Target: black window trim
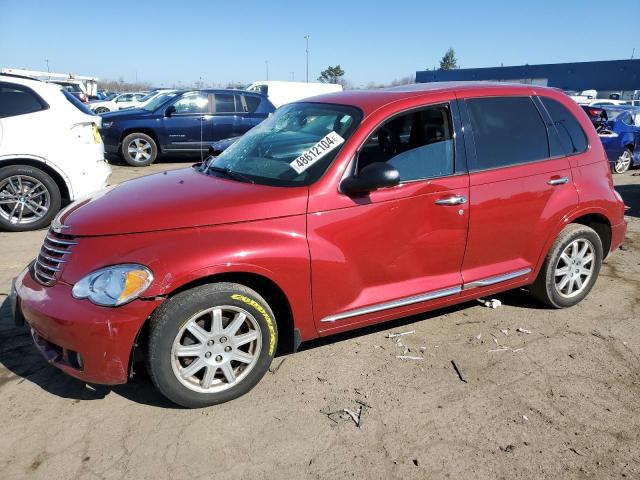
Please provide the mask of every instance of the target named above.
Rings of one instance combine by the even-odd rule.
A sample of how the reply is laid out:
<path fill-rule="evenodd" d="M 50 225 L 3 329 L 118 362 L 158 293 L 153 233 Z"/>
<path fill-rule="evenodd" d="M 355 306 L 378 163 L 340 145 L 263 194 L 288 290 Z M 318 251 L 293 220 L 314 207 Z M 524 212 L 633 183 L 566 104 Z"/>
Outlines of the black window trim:
<path fill-rule="evenodd" d="M 444 106 L 448 108 L 451 118 L 453 130 L 454 164 L 454 170 L 452 174 L 408 180 L 400 182 L 399 186 L 407 184 L 457 176 L 468 174 L 466 160 L 466 155 L 463 148 L 459 148 L 458 143 L 462 132 L 461 128 L 462 124 L 459 114 L 457 101 L 454 98 L 449 100 L 409 107 L 385 118 L 376 125 L 358 146 L 352 159 L 346 169 L 342 179 L 357 173 L 358 169 L 358 158 L 362 149 L 371 136 L 384 124 L 396 118 L 413 112 L 435 107 Z M 464 156 L 458 163 L 459 153 Z"/>
<path fill-rule="evenodd" d="M 552 128 L 557 140 L 560 140 L 560 136 L 554 121 L 541 99 L 545 98 L 553 100 L 559 103 L 566 108 L 569 113 L 573 115 L 571 111 L 558 100 L 552 97 L 543 95 L 534 95 L 534 102 L 542 113 L 549 135 L 551 135 L 550 129 Z M 587 146 L 583 151 L 566 153 L 550 157 L 549 159 L 556 159 L 575 156 L 583 154 L 591 149 L 591 144 L 588 136 L 578 119 L 575 119 L 585 138 Z M 560 145 L 563 145 L 560 141 Z"/>
<path fill-rule="evenodd" d="M 36 92 L 28 86 L 22 84 L 0 81 L 0 88 L 4 87 L 13 88 L 20 90 L 21 89 L 33 95 L 40 104 L 42 108 L 38 110 L 32 112 L 24 113 L 16 115 L 4 116 L 0 115 L 0 118 L 11 118 L 26 115 L 43 111 L 50 109 L 50 105 Z"/>
<path fill-rule="evenodd" d="M 564 158 L 568 155 L 557 155 L 551 156 L 551 152 L 550 137 L 551 133 L 546 119 L 548 115 L 545 109 L 543 114 L 536 100 L 536 95 L 510 94 L 500 94 L 498 95 L 493 95 L 465 97 L 460 99 L 460 107 L 463 120 L 463 125 L 465 136 L 465 141 L 469 142 L 468 146 L 472 148 L 474 152 L 470 155 L 471 161 L 467 165 L 469 174 L 497 170 L 534 164 Z M 485 98 L 529 98 L 532 102 L 539 115 L 547 133 L 547 146 L 549 150 L 549 156 L 544 158 L 487 168 L 474 168 L 477 164 L 478 158 L 475 143 L 474 133 L 469 114 L 466 101 L 469 100 Z M 556 137 L 558 132 L 553 132 Z"/>

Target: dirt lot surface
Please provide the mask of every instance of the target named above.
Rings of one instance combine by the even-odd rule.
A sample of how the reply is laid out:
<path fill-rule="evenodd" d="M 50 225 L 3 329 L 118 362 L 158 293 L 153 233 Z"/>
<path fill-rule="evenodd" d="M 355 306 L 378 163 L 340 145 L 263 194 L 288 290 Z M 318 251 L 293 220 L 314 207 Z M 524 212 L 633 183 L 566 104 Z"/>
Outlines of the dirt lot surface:
<path fill-rule="evenodd" d="M 271 371 L 253 391 L 234 402 L 202 410 L 177 409 L 155 392 L 143 370 L 130 384 L 111 389 L 84 385 L 48 365 L 36 352 L 26 328 L 14 327 L 6 299 L 11 279 L 36 255 L 45 231 L 18 234 L 0 233 L 0 360 L 0 478 L 111 479 L 220 478 L 344 478 L 559 479 L 640 478 L 640 176 L 632 172 L 614 178 L 629 208 L 629 229 L 625 246 L 607 259 L 594 290 L 579 306 L 558 312 L 540 307 L 523 290 L 498 295 L 504 306 L 492 310 L 476 302 L 305 345 L 299 353 L 275 359 Z M 144 169 L 114 166 L 113 183 L 159 170 L 190 165 L 166 162 Z M 356 411 L 363 405 L 360 428 L 340 410 L 347 408 Z M 391 332 L 412 332 L 396 339 L 385 338 Z M 397 359 L 403 353 L 423 360 Z M 453 359 L 466 382 L 454 371 Z"/>

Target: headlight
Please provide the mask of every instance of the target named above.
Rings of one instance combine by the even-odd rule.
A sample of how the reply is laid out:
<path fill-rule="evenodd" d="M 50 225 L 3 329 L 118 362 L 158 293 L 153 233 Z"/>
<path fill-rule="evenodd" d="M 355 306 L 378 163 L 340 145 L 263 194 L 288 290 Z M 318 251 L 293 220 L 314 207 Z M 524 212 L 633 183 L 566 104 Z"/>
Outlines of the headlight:
<path fill-rule="evenodd" d="M 141 265 L 133 264 L 123 264 L 100 269 L 86 276 L 74 285 L 72 292 L 73 297 L 79 299 L 88 299 L 96 305 L 113 307 L 122 305 L 131 301 L 140 296 L 151 284 L 153 280 L 153 274 L 149 269 Z"/>

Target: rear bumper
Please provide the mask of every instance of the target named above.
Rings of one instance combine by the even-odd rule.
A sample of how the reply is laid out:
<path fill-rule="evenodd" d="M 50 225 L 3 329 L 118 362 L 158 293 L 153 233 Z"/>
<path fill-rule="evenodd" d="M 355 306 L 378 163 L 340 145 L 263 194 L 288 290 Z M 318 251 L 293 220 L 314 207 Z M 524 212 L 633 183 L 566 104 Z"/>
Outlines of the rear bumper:
<path fill-rule="evenodd" d="M 127 382 L 131 355 L 136 336 L 145 321 L 162 300 L 152 300 L 148 301 L 136 300 L 126 305 L 115 308 L 99 307 L 86 300 L 76 300 L 71 295 L 71 286 L 60 282 L 51 287 L 45 287 L 34 281 L 27 268 L 16 279 L 17 308 L 32 330 L 35 345 L 48 362 L 70 375 L 89 383 L 104 384 L 119 384 Z"/>
<path fill-rule="evenodd" d="M 623 220 L 620 224 L 612 226 L 611 230 L 612 236 L 611 241 L 610 252 L 614 251 L 620 247 L 624 241 L 627 228 L 627 222 Z"/>

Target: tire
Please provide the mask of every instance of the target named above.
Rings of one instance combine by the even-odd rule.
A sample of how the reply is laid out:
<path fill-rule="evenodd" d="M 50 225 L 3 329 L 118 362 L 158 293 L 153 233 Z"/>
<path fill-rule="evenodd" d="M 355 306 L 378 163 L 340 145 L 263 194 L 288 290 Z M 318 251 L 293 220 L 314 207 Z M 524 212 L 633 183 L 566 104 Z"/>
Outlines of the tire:
<path fill-rule="evenodd" d="M 121 150 L 121 154 L 124 160 L 130 165 L 135 167 L 139 167 L 151 165 L 156 160 L 158 152 L 157 144 L 153 138 L 143 133 L 136 132 L 126 136 L 122 141 Z"/>
<path fill-rule="evenodd" d="M 620 157 L 617 158 L 614 167 L 614 172 L 620 174 L 627 172 L 630 168 L 633 162 L 633 151 L 629 148 L 625 148 L 625 150 Z"/>
<path fill-rule="evenodd" d="M 233 283 L 216 283 L 197 287 L 180 293 L 164 302 L 151 317 L 146 360 L 151 379 L 158 390 L 171 401 L 184 407 L 199 408 L 226 402 L 245 394 L 257 384 L 269 368 L 277 347 L 277 326 L 272 310 L 264 299 L 256 292 L 242 285 Z M 221 319 L 220 326 L 215 329 L 217 315 Z M 242 357 L 242 361 L 236 360 L 236 356 Z"/>
<path fill-rule="evenodd" d="M 589 227 L 578 224 L 569 224 L 561 231 L 547 255 L 541 270 L 531 288 L 532 295 L 540 301 L 554 308 L 566 308 L 577 304 L 585 298 L 597 280 L 603 257 L 603 249 L 601 240 L 597 233 Z M 579 256 L 585 246 L 587 250 L 582 257 Z M 591 260 L 587 260 L 591 254 Z M 590 270 L 590 274 L 585 273 Z"/>
<path fill-rule="evenodd" d="M 0 229 L 16 232 L 41 229 L 49 225 L 60 209 L 62 201 L 60 189 L 51 176 L 45 172 L 35 167 L 27 165 L 10 165 L 0 169 Z"/>
<path fill-rule="evenodd" d="M 95 111 L 96 114 L 101 114 L 110 112 L 110 110 L 108 108 L 104 107 L 97 107 Z"/>

